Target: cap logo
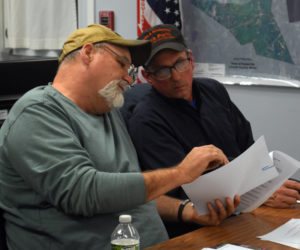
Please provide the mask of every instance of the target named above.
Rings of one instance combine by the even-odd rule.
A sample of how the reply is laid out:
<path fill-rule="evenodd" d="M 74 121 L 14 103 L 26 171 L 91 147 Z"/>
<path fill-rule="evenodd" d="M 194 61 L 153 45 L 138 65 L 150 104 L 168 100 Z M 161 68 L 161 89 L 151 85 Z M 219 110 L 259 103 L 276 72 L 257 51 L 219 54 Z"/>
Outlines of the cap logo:
<path fill-rule="evenodd" d="M 156 43 L 162 40 L 172 39 L 176 38 L 172 34 L 170 29 L 157 29 L 152 31 L 151 31 L 142 39 L 145 40 L 150 40 L 152 44 L 153 43 Z M 164 33 L 159 33 L 162 32 Z"/>

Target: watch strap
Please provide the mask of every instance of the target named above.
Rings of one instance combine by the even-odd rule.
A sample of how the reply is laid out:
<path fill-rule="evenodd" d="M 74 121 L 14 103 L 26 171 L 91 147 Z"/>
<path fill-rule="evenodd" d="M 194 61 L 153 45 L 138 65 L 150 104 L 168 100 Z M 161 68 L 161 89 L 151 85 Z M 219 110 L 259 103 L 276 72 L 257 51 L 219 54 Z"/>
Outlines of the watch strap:
<path fill-rule="evenodd" d="M 187 204 L 188 203 L 190 202 L 190 199 L 187 199 L 183 201 L 182 202 L 179 207 L 178 212 L 177 218 L 179 222 L 183 222 L 182 217 L 182 213 L 184 208 Z"/>

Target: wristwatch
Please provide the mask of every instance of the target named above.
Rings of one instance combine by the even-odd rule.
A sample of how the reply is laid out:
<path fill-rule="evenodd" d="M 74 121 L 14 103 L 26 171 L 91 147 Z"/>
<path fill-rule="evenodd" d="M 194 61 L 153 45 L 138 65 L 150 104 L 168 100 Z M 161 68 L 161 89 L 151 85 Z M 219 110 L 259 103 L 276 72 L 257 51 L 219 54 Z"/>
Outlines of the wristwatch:
<path fill-rule="evenodd" d="M 190 202 L 190 199 L 187 199 L 185 200 L 181 203 L 179 207 L 178 212 L 177 218 L 179 222 L 183 222 L 182 218 L 182 214 L 183 210 L 186 205 L 186 204 Z"/>

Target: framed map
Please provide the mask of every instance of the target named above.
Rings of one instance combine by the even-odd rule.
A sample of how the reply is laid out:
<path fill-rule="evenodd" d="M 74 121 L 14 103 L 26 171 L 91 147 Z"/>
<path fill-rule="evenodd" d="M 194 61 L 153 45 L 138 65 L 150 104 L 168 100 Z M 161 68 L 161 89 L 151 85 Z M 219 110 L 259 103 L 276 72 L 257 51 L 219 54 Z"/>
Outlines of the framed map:
<path fill-rule="evenodd" d="M 182 30 L 189 46 L 192 50 L 196 64 L 195 74 L 199 76 L 205 76 L 217 78 L 224 83 L 257 84 L 276 85 L 294 87 L 300 87 L 300 0 L 181 0 Z"/>

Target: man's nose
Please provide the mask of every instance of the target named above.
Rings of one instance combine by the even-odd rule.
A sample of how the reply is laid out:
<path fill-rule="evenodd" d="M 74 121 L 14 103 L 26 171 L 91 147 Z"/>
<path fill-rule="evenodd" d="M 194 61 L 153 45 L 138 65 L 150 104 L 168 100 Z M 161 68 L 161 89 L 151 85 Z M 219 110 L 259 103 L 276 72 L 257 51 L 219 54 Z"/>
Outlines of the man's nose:
<path fill-rule="evenodd" d="M 180 74 L 174 67 L 171 69 L 171 78 L 175 80 L 178 80 L 180 77 L 179 73 Z"/>

